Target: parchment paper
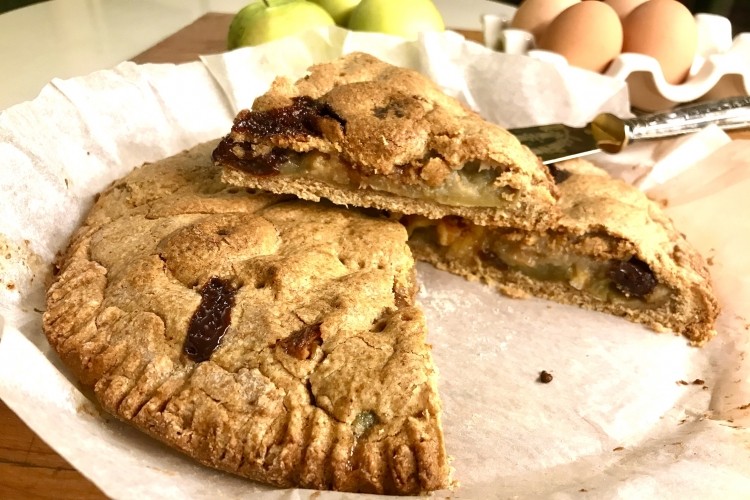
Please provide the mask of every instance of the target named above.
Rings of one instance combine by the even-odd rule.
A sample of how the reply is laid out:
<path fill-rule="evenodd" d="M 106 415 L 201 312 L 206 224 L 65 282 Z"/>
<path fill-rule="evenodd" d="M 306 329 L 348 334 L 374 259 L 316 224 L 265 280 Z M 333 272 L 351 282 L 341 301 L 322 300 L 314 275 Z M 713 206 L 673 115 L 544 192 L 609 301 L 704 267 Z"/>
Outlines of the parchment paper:
<path fill-rule="evenodd" d="M 683 338 L 651 331 L 620 319 L 539 300 L 510 300 L 485 287 L 419 264 L 420 299 L 427 317 L 443 402 L 446 442 L 461 487 L 435 495 L 457 498 L 506 498 L 511 497 L 732 498 L 750 491 L 750 408 L 750 366 L 746 360 L 750 277 L 748 201 L 750 144 L 736 140 L 674 177 L 675 160 L 661 168 L 654 148 L 634 159 L 638 179 L 670 204 L 668 210 L 691 241 L 711 260 L 716 291 L 723 308 L 716 338 L 702 349 L 690 348 Z M 510 127 L 558 121 L 580 125 L 601 110 L 625 114 L 629 108 L 622 84 L 578 69 L 563 73 L 538 61 L 491 52 L 452 33 L 433 35 L 416 42 L 329 29 L 184 65 L 119 65 L 115 69 L 68 80 L 54 80 L 36 99 L 0 113 L 0 221 L 0 329 L 0 397 L 49 444 L 113 498 L 312 498 L 312 491 L 276 490 L 205 468 L 103 414 L 62 367 L 41 333 L 44 288 L 50 263 L 89 208 L 94 194 L 135 166 L 170 155 L 228 131 L 234 112 L 265 90 L 276 74 L 300 76 L 311 62 L 327 60 L 352 50 L 366 50 L 387 60 L 419 68 L 489 118 Z M 555 375 L 550 385 L 535 382 L 540 369 Z M 319 499 L 349 498 L 340 493 L 323 493 Z"/>

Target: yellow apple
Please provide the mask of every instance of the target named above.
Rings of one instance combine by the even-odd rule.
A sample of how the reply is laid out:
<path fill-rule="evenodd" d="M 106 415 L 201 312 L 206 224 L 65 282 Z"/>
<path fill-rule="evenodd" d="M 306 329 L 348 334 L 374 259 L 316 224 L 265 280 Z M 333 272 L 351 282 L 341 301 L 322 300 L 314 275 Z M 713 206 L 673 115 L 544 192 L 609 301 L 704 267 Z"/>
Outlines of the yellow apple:
<path fill-rule="evenodd" d="M 396 35 L 406 38 L 415 39 L 418 33 L 424 31 L 441 31 L 445 29 L 443 20 L 441 15 L 431 0 L 362 0 L 352 12 L 348 26 L 350 30 L 378 32 Z"/>
<path fill-rule="evenodd" d="M 352 11 L 360 2 L 360 0 L 310 0 L 324 8 L 331 16 L 333 18 L 337 25 L 345 27 L 347 26 Z"/>
<path fill-rule="evenodd" d="M 243 46 L 253 46 L 298 33 L 312 27 L 334 25 L 334 20 L 322 7 L 306 0 L 265 0 L 252 3 L 246 6 L 237 13 L 230 24 L 227 42 L 228 50 Z"/>

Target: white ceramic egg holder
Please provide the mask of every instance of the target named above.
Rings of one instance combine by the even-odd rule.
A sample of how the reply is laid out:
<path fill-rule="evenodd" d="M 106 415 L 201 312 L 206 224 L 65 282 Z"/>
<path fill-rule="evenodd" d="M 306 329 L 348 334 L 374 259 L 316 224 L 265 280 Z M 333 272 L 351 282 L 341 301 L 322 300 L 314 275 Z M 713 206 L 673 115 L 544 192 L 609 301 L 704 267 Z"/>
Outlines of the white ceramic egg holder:
<path fill-rule="evenodd" d="M 697 53 L 686 81 L 678 85 L 670 84 L 665 80 L 659 64 L 653 57 L 634 53 L 621 53 L 610 65 L 604 74 L 627 82 L 632 106 L 647 111 L 664 110 L 681 103 L 750 94 L 750 33 L 741 33 L 732 40 L 730 21 L 725 17 L 709 14 L 697 14 L 695 18 L 698 28 L 698 44 Z M 536 49 L 534 37 L 530 32 L 509 27 L 510 19 L 494 15 L 483 15 L 482 20 L 484 42 L 487 47 L 513 54 L 526 55 L 558 65 L 569 65 L 564 56 L 549 51 Z"/>

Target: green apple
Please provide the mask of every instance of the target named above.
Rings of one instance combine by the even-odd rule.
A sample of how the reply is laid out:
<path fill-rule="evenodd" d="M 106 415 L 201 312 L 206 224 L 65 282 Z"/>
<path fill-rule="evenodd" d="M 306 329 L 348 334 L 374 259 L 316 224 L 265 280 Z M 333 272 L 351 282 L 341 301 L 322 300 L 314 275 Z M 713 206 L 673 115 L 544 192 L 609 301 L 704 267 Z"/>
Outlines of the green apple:
<path fill-rule="evenodd" d="M 424 31 L 441 31 L 445 29 L 443 20 L 441 15 L 431 0 L 362 0 L 352 13 L 348 24 L 349 29 L 357 31 L 370 31 L 379 32 L 401 36 L 405 38 L 416 39 L 418 33 Z"/>
<path fill-rule="evenodd" d="M 227 42 L 228 50 L 243 46 L 253 46 L 298 33 L 312 27 L 334 25 L 334 20 L 322 7 L 306 0 L 265 0 L 252 3 L 246 6 L 237 13 L 230 24 Z"/>
<path fill-rule="evenodd" d="M 329 13 L 336 23 L 337 25 L 347 27 L 351 13 L 355 7 L 359 4 L 361 0 L 310 0 L 313 2 L 321 6 Z"/>

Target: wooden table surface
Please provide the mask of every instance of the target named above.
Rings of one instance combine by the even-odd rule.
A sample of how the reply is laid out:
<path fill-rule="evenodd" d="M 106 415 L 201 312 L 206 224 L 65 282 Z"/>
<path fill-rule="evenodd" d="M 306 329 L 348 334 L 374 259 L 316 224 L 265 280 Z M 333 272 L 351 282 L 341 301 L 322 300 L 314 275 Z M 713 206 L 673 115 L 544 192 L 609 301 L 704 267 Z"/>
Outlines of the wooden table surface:
<path fill-rule="evenodd" d="M 11 411 L 4 403 L 0 400 L 0 499 L 29 499 L 84 500 L 106 498 L 101 491 L 48 446 Z M 178 63 L 196 60 L 199 54 L 219 53 L 225 50 L 227 29 L 232 15 L 209 13 L 151 48 L 131 59 L 138 63 Z M 469 39 L 481 42 L 481 34 L 476 31 L 459 31 Z M 750 139 L 750 131 L 731 133 L 734 138 Z"/>
<path fill-rule="evenodd" d="M 84 500 L 106 498 L 102 492 L 45 443 L 10 410 L 4 403 L 0 400 L 0 499 L 27 499 Z M 226 35 L 232 15 L 228 14 L 208 13 L 176 33 L 131 59 L 138 63 L 179 63 L 197 60 L 199 55 L 223 52 L 226 46 Z M 477 31 L 458 31 L 468 38 L 481 43 L 481 33 Z"/>

